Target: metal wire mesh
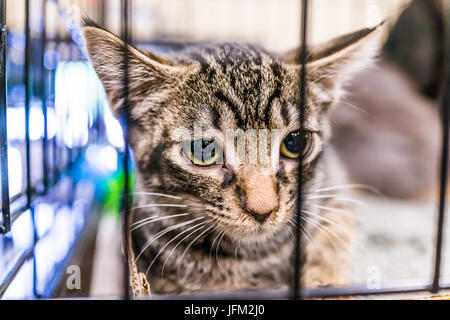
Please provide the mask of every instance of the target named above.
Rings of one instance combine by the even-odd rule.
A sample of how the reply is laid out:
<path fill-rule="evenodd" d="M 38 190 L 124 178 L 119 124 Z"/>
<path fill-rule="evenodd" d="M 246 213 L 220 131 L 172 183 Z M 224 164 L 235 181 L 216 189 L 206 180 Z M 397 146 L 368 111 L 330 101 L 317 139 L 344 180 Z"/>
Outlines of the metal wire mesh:
<path fill-rule="evenodd" d="M 381 289 L 371 289 L 361 286 L 355 286 L 338 288 L 332 287 L 310 289 L 301 287 L 301 282 L 303 254 L 301 250 L 302 236 L 301 230 L 302 222 L 301 212 L 302 204 L 302 180 L 301 169 L 299 174 L 298 201 L 296 219 L 296 245 L 292 256 L 293 272 L 289 285 L 290 291 L 257 291 L 183 296 L 184 299 L 291 299 L 378 295 L 383 294 L 403 294 L 417 292 L 428 292 L 436 293 L 444 289 L 450 289 L 450 282 L 441 278 L 442 245 L 444 236 L 444 220 L 446 208 L 446 199 L 448 168 L 450 84 L 450 12 L 446 12 L 446 37 L 442 41 L 442 49 L 446 52 L 443 67 L 445 76 L 442 82 L 443 93 L 441 104 L 442 136 L 442 147 L 440 177 L 440 193 L 438 207 L 439 213 L 436 225 L 437 236 L 435 246 L 434 273 L 432 281 L 404 287 L 388 286 Z M 62 169 L 57 167 L 57 162 L 53 160 L 53 169 L 49 165 L 49 147 L 53 142 L 54 158 L 58 156 L 54 141 L 49 141 L 47 121 L 46 90 L 42 91 L 44 121 L 43 154 L 43 190 L 32 184 L 31 175 L 30 126 L 31 81 L 30 74 L 31 53 L 30 16 L 30 0 L 25 0 L 25 33 L 26 37 L 24 77 L 25 81 L 25 132 L 26 154 L 26 190 L 11 198 L 9 193 L 8 162 L 6 83 L 6 41 L 7 37 L 6 22 L 6 0 L 0 0 L 0 30 L 1 34 L 0 57 L 0 157 L 2 204 L 2 218 L 0 228 L 0 234 L 6 234 L 11 230 L 11 226 L 20 214 L 33 208 L 33 201 L 38 197 L 46 194 L 57 182 L 58 173 L 71 165 L 70 160 Z M 127 119 L 129 84 L 128 63 L 128 53 L 126 48 L 123 58 L 124 70 L 122 81 L 125 92 L 121 120 L 124 130 L 125 145 L 123 154 L 124 178 L 124 192 L 122 205 L 123 217 L 123 231 L 128 230 L 128 217 L 130 209 L 130 155 L 128 142 Z M 306 66 L 309 22 L 308 0 L 301 0 L 301 48 L 298 59 L 302 65 L 299 86 L 300 97 L 299 106 L 301 111 L 300 128 L 304 128 L 307 82 Z M 121 0 L 121 36 L 126 43 L 132 44 L 131 33 L 131 1 Z M 10 273 L 0 285 L 0 296 L 4 292 L 26 260 L 33 256 L 33 247 L 18 260 Z M 130 299 L 129 288 L 128 240 L 126 236 L 124 246 L 125 252 L 124 299 Z M 12 203 L 25 197 L 25 204 L 11 211 Z M 179 296 L 165 295 L 156 295 L 154 299 L 177 299 Z M 46 48 L 45 23 L 41 38 L 42 48 Z M 101 16 L 104 23 L 105 10 L 103 6 Z M 46 15 L 44 0 L 42 15 Z M 43 80 L 42 85 L 44 89 L 47 84 Z"/>

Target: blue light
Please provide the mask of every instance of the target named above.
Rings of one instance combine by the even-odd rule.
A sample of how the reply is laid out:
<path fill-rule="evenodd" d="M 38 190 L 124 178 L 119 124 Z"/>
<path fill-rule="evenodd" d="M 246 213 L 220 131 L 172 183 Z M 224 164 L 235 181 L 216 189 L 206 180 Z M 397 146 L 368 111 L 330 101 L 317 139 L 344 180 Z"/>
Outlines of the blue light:
<path fill-rule="evenodd" d="M 29 299 L 34 298 L 33 281 L 33 264 L 32 260 L 28 260 L 22 267 L 1 298 L 1 299 L 5 300 L 12 299 Z"/>
<path fill-rule="evenodd" d="M 121 126 L 119 122 L 111 113 L 106 111 L 110 109 L 105 109 L 105 113 L 104 118 L 107 136 L 109 143 L 110 143 L 117 148 L 121 150 L 124 148 L 124 143 L 123 132 Z"/>
<path fill-rule="evenodd" d="M 118 152 L 113 146 L 109 145 L 105 145 L 91 144 L 86 151 L 86 158 L 89 163 L 94 169 L 97 173 L 98 172 L 106 174 L 110 174 L 116 172 L 118 165 Z"/>
<path fill-rule="evenodd" d="M 40 203 L 35 208 L 35 213 L 36 229 L 38 237 L 41 238 L 53 227 L 55 218 L 55 210 L 56 204 Z"/>
<path fill-rule="evenodd" d="M 31 248 L 34 242 L 34 236 L 33 219 L 29 210 L 21 214 L 17 219 L 12 225 L 11 229 L 11 233 L 13 244 L 16 249 L 26 249 Z"/>
<path fill-rule="evenodd" d="M 46 50 L 44 54 L 44 67 L 48 70 L 55 70 L 59 61 L 60 56 L 58 51 L 53 50 Z"/>
<path fill-rule="evenodd" d="M 23 103 L 25 98 L 25 85 L 23 84 L 17 84 L 12 87 L 8 102 L 13 105 L 17 104 L 18 103 Z"/>
<path fill-rule="evenodd" d="M 22 156 L 19 150 L 10 146 L 8 148 L 8 164 L 9 186 L 10 196 L 14 196 L 22 191 Z"/>
<path fill-rule="evenodd" d="M 7 108 L 7 128 L 9 141 L 25 140 L 25 110 L 23 103 L 19 103 L 15 107 Z M 40 101 L 35 101 L 31 103 L 30 114 L 30 139 L 33 141 L 41 139 L 44 134 L 44 116 L 42 110 L 42 106 Z M 52 108 L 47 108 L 48 136 L 50 139 L 54 137 L 56 129 L 55 116 L 54 112 Z"/>
<path fill-rule="evenodd" d="M 20 51 L 24 51 L 25 50 L 26 38 L 24 33 L 21 33 L 13 32 L 11 33 L 10 34 L 10 41 L 11 47 L 15 49 Z"/>

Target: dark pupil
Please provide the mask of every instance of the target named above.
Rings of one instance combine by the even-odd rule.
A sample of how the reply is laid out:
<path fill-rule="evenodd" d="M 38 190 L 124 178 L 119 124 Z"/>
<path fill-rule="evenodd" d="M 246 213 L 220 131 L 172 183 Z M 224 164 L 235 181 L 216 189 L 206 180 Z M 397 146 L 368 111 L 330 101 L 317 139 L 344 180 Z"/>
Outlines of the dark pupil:
<path fill-rule="evenodd" d="M 290 152 L 294 154 L 297 154 L 301 152 L 304 146 L 306 141 L 306 137 L 299 132 L 295 132 L 293 133 L 292 133 L 286 138 L 284 142 L 286 149 Z"/>
<path fill-rule="evenodd" d="M 214 157 L 215 155 L 215 148 L 207 148 L 210 150 L 207 155 L 206 153 L 205 155 L 205 149 L 213 142 L 211 141 L 197 140 L 199 141 L 194 141 L 191 145 L 191 151 L 195 158 L 199 160 L 206 161 Z"/>

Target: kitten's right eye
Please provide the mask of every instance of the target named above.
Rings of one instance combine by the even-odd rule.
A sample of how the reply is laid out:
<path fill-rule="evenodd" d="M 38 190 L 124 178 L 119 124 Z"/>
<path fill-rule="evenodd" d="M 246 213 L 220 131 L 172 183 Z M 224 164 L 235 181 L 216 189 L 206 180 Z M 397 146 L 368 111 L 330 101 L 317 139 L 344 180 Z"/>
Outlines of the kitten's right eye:
<path fill-rule="evenodd" d="M 214 165 L 222 162 L 223 156 L 222 148 L 218 143 L 214 141 L 201 140 L 197 140 L 190 143 L 185 144 L 183 151 L 184 154 L 190 162 L 196 165 L 205 167 Z"/>

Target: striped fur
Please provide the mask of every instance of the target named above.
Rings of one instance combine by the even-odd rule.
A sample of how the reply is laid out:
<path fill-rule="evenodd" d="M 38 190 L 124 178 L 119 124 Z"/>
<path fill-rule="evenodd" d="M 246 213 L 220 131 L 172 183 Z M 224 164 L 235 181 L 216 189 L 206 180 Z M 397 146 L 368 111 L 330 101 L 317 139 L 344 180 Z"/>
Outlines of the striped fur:
<path fill-rule="evenodd" d="M 299 129 L 298 87 L 300 66 L 294 61 L 280 57 L 254 45 L 231 43 L 212 43 L 188 48 L 182 52 L 162 58 L 128 46 L 130 70 L 129 134 L 137 165 L 137 192 L 133 214 L 133 222 L 145 221 L 132 231 L 132 242 L 139 270 L 146 274 L 154 292 L 185 292 L 284 287 L 292 271 L 290 261 L 294 242 L 292 221 L 297 201 L 298 161 L 280 157 L 279 145 L 286 136 Z M 302 169 L 305 182 L 305 207 L 313 216 L 306 219 L 305 232 L 310 241 L 305 241 L 302 250 L 305 256 L 304 283 L 310 286 L 335 284 L 345 282 L 352 235 L 352 218 L 327 207 L 336 206 L 332 199 L 309 199 L 321 194 L 320 189 L 345 183 L 345 175 L 327 142 L 330 134 L 326 111 L 339 99 L 345 79 L 369 61 L 376 52 L 378 31 L 366 31 L 313 50 L 308 66 L 308 85 L 305 128 L 314 134 L 314 148 Z M 200 121 L 204 137 L 225 143 L 227 130 L 256 130 L 255 139 L 248 139 L 248 150 L 253 150 L 265 130 L 270 130 L 270 144 L 275 146 L 275 151 L 263 154 L 272 160 L 271 164 L 236 164 L 230 161 L 235 151 L 225 150 L 225 163 L 205 168 L 193 165 L 183 158 L 179 146 L 188 137 L 195 136 L 195 125 Z M 105 87 L 114 112 L 119 115 L 123 107 L 122 63 L 125 44 L 107 31 L 87 25 L 83 31 L 90 59 Z M 271 204 L 273 212 L 266 222 L 262 222 L 247 213 L 252 204 L 257 210 Z"/>

